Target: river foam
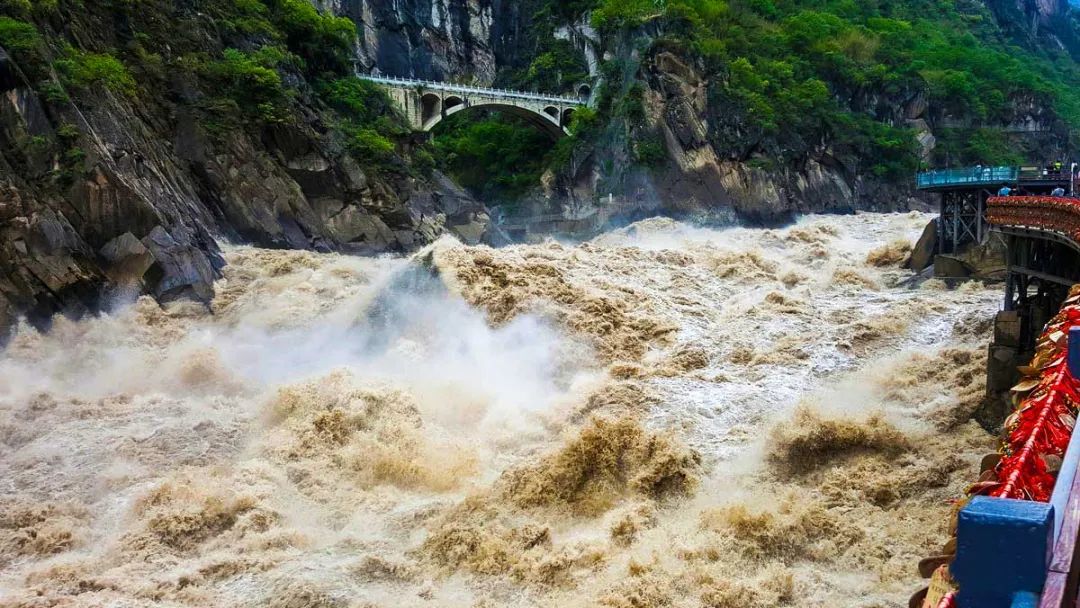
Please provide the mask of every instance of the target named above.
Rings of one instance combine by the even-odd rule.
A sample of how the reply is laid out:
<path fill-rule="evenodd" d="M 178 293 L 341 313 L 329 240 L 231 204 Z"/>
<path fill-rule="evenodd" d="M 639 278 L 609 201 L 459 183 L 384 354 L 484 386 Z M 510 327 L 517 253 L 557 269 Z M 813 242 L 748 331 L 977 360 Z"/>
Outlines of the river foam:
<path fill-rule="evenodd" d="M 902 604 L 918 584 L 915 565 L 943 536 L 950 505 L 994 441 L 967 419 L 981 396 L 985 342 L 999 297 L 996 288 L 898 287 L 911 274 L 895 266 L 929 217 L 913 214 L 806 217 L 790 228 L 707 230 L 661 219 L 643 221 L 576 246 L 551 242 L 492 249 L 443 240 L 410 260 L 233 248 L 212 308 L 139 299 L 101 317 L 75 322 L 59 319 L 47 335 L 22 325 L 0 360 L 0 606 L 383 606 L 889 606 Z"/>

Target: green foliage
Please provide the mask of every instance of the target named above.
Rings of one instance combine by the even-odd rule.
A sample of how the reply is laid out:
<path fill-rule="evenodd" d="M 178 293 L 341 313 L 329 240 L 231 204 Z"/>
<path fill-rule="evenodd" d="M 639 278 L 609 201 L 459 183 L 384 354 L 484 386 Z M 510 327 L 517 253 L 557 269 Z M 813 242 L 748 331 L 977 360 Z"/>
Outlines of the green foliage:
<path fill-rule="evenodd" d="M 268 46 L 253 52 L 246 52 L 235 49 L 226 49 L 220 60 L 200 62 L 198 66 L 202 76 L 211 82 L 217 98 L 230 101 L 247 118 L 267 122 L 279 122 L 284 120 L 288 98 L 277 67 L 289 58 L 288 54 L 278 47 Z"/>
<path fill-rule="evenodd" d="M 36 27 L 32 24 L 5 16 L 0 16 L 0 45 L 6 49 L 28 74 L 32 78 L 44 77 L 46 64 L 43 55 L 44 42 Z"/>
<path fill-rule="evenodd" d="M 77 140 L 80 135 L 79 129 L 74 125 L 70 123 L 63 123 L 57 130 L 57 136 L 64 143 L 69 144 Z"/>
<path fill-rule="evenodd" d="M 634 82 L 622 98 L 619 109 L 618 114 L 626 118 L 633 123 L 640 123 L 644 121 L 645 117 L 644 94 L 644 86 L 639 82 Z"/>
<path fill-rule="evenodd" d="M 607 31 L 637 26 L 648 17 L 661 14 L 666 3 L 666 0 L 603 0 L 592 14 L 592 23 L 598 30 Z"/>
<path fill-rule="evenodd" d="M 47 102 L 57 104 L 66 103 L 70 102 L 70 97 L 61 84 L 51 81 L 47 81 L 39 85 L 38 92 Z"/>
<path fill-rule="evenodd" d="M 41 37 L 34 25 L 5 16 L 0 16 L 0 44 L 10 52 L 17 54 L 24 54 L 40 52 L 42 41 Z"/>
<path fill-rule="evenodd" d="M 546 155 L 552 148 L 552 141 L 539 130 L 515 118 L 498 114 L 478 119 L 475 114 L 464 117 L 460 114 L 446 118 L 439 126 L 434 142 L 436 158 L 441 167 L 459 183 L 484 200 L 494 203 L 513 201 L 537 185 L 547 163 Z"/>
<path fill-rule="evenodd" d="M 12 15 L 23 17 L 27 16 L 32 10 L 32 5 L 30 0 L 0 0 L 0 12 Z"/>
<path fill-rule="evenodd" d="M 225 30 L 233 34 L 255 36 L 265 36 L 278 38 L 277 32 L 274 25 L 269 21 L 269 8 L 260 0 L 234 0 L 226 6 L 228 10 L 215 15 L 217 20 Z"/>
<path fill-rule="evenodd" d="M 634 148 L 635 160 L 640 164 L 647 166 L 657 166 L 661 165 L 668 160 L 668 155 L 663 141 L 660 137 L 654 136 L 650 136 L 634 143 Z"/>
<path fill-rule="evenodd" d="M 364 124 L 373 124 L 392 113 L 392 103 L 384 90 L 374 83 L 354 77 L 348 77 L 320 83 L 317 88 L 321 96 L 328 104 L 351 120 Z"/>
<path fill-rule="evenodd" d="M 87 91 L 97 86 L 104 86 L 113 91 L 128 96 L 134 96 L 137 91 L 135 80 L 122 62 L 110 54 L 104 54 L 84 52 L 69 46 L 65 50 L 64 57 L 54 62 L 54 66 L 67 87 Z"/>
<path fill-rule="evenodd" d="M 511 77 L 510 86 L 517 89 L 542 91 L 552 93 L 570 91 L 576 84 L 587 81 L 589 77 L 587 66 L 582 55 L 570 41 L 559 40 L 552 37 L 545 39 L 541 50 L 525 70 Z"/>
<path fill-rule="evenodd" d="M 57 15 L 59 8 L 59 0 L 36 0 L 33 4 L 32 11 L 38 15 Z"/>
<path fill-rule="evenodd" d="M 938 134 L 938 142 L 934 152 L 934 159 L 938 165 L 973 165 L 978 164 L 1000 166 L 1013 166 L 1022 164 L 1029 160 L 999 129 L 977 128 L 975 129 L 942 129 Z"/>
<path fill-rule="evenodd" d="M 376 165 L 388 162 L 392 158 L 396 148 L 394 143 L 374 129 L 354 127 L 346 124 L 342 129 L 346 135 L 346 147 L 353 156 L 363 163 Z"/>
<path fill-rule="evenodd" d="M 433 154 L 428 149 L 420 148 L 413 152 L 412 156 L 413 166 L 421 175 L 430 177 L 433 172 L 437 167 L 437 162 Z"/>
<path fill-rule="evenodd" d="M 397 118 L 391 101 L 383 89 L 373 83 L 354 77 L 347 77 L 319 83 L 316 88 L 324 101 L 338 112 L 342 119 L 338 126 L 346 134 L 346 148 L 361 163 L 387 168 L 391 165 L 396 147 L 393 140 L 405 135 L 407 131 Z M 420 171 L 430 171 L 430 154 L 425 152 L 427 158 L 414 154 L 414 163 Z"/>
<path fill-rule="evenodd" d="M 823 140 L 838 143 L 839 150 L 873 174 L 899 176 L 915 165 L 918 151 L 911 131 L 884 122 L 874 106 L 862 107 L 863 99 L 893 96 L 887 103 L 895 104 L 923 91 L 935 115 L 977 125 L 999 124 L 1009 114 L 1012 101 L 1022 96 L 1051 106 L 1080 133 L 1080 67 L 1060 51 L 1007 45 L 984 3 L 966 2 L 870 0 L 668 0 L 663 20 L 668 34 L 691 46 L 718 81 L 710 102 L 723 106 L 725 115 L 736 114 L 725 140 L 735 154 L 753 142 L 781 160 L 801 157 Z M 996 158 L 1016 158 L 1005 139 L 974 131 L 975 141 L 954 151 L 963 158 L 977 153 Z M 643 14 L 644 8 L 640 2 L 603 3 L 621 7 L 612 14 Z"/>
<path fill-rule="evenodd" d="M 282 34 L 289 49 L 304 60 L 311 76 L 326 73 L 343 75 L 351 71 L 351 56 L 352 44 L 356 36 L 355 26 L 350 19 L 321 14 L 308 0 L 262 0 L 269 10 L 269 19 Z"/>

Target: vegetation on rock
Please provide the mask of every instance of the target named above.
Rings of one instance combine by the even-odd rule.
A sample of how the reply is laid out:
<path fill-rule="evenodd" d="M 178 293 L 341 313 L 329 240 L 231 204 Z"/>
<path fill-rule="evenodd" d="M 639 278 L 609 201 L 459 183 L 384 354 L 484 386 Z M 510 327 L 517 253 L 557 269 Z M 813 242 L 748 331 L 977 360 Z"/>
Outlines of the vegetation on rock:
<path fill-rule="evenodd" d="M 556 27 L 587 21 L 599 31 L 608 59 L 601 67 L 603 86 L 599 94 L 600 121 L 610 127 L 596 130 L 580 144 L 622 147 L 637 164 L 662 167 L 666 159 L 653 123 L 646 119 L 642 102 L 643 65 L 662 52 L 681 58 L 707 81 L 709 142 L 719 155 L 775 170 L 798 169 L 811 157 L 828 154 L 855 174 L 895 184 L 904 181 L 921 166 L 1045 162 L 1046 149 L 1016 134 L 1015 122 L 1023 120 L 1028 107 L 1047 110 L 1036 119 L 1066 147 L 1074 146 L 1080 133 L 1080 38 L 1076 18 L 1061 17 L 1052 26 L 1055 39 L 1034 37 L 1013 3 L 990 0 L 982 2 L 807 0 L 579 0 L 572 3 L 532 0 L 536 26 L 524 45 L 533 50 L 518 69 L 503 69 L 501 84 L 560 92 L 568 91 L 584 66 L 567 41 L 553 36 Z M 508 140 L 501 132 L 496 140 L 475 140 L 466 149 L 498 147 Z M 922 147 L 917 138 L 931 129 L 938 145 Z M 479 138 L 496 133 L 481 130 L 457 136 Z M 567 154 L 548 156 L 556 164 Z"/>

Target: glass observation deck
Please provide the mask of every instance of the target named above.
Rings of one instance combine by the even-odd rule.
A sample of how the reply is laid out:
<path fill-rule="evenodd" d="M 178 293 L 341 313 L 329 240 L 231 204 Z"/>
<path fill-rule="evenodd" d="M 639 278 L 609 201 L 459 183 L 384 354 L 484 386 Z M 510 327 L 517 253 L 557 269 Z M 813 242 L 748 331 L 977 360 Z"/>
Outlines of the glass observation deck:
<path fill-rule="evenodd" d="M 1053 188 L 1057 186 L 1070 187 L 1070 177 L 1068 169 L 1057 171 L 1035 166 L 1010 167 L 1006 166 L 978 166 L 973 167 L 950 169 L 939 169 L 921 172 L 916 175 L 916 188 L 920 190 L 954 190 L 988 188 L 995 188 L 1003 185 Z"/>
<path fill-rule="evenodd" d="M 997 167 L 970 167 L 966 168 L 934 170 L 918 173 L 916 177 L 916 185 L 918 189 L 928 189 L 959 186 L 997 186 L 1019 182 L 1021 175 L 1021 168 L 1001 166 Z"/>

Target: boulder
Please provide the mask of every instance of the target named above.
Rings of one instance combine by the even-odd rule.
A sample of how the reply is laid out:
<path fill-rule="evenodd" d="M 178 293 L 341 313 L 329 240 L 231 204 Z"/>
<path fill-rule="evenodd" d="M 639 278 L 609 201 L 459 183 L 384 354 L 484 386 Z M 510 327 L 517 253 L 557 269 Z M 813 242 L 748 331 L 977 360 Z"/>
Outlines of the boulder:
<path fill-rule="evenodd" d="M 909 260 L 908 267 L 917 272 L 924 270 L 932 264 L 937 246 L 938 228 L 938 221 L 935 217 L 926 227 L 913 249 Z"/>
<path fill-rule="evenodd" d="M 158 225 L 142 241 L 155 260 L 147 272 L 148 286 L 155 297 L 162 301 L 168 301 L 185 298 L 189 298 L 208 303 L 214 295 L 213 284 L 215 273 L 214 267 L 204 252 L 192 246 L 180 243 L 163 227 Z"/>
<path fill-rule="evenodd" d="M 948 255 L 939 255 L 934 258 L 934 276 L 938 278 L 949 278 L 953 279 L 966 278 L 971 277 L 971 272 L 970 268 L 966 266 L 962 260 L 957 257 Z"/>
<path fill-rule="evenodd" d="M 116 283 L 131 283 L 140 281 L 147 271 L 154 264 L 154 257 L 142 242 L 129 231 L 107 242 L 99 251 L 99 255 L 106 263 L 104 269 L 110 280 Z"/>

